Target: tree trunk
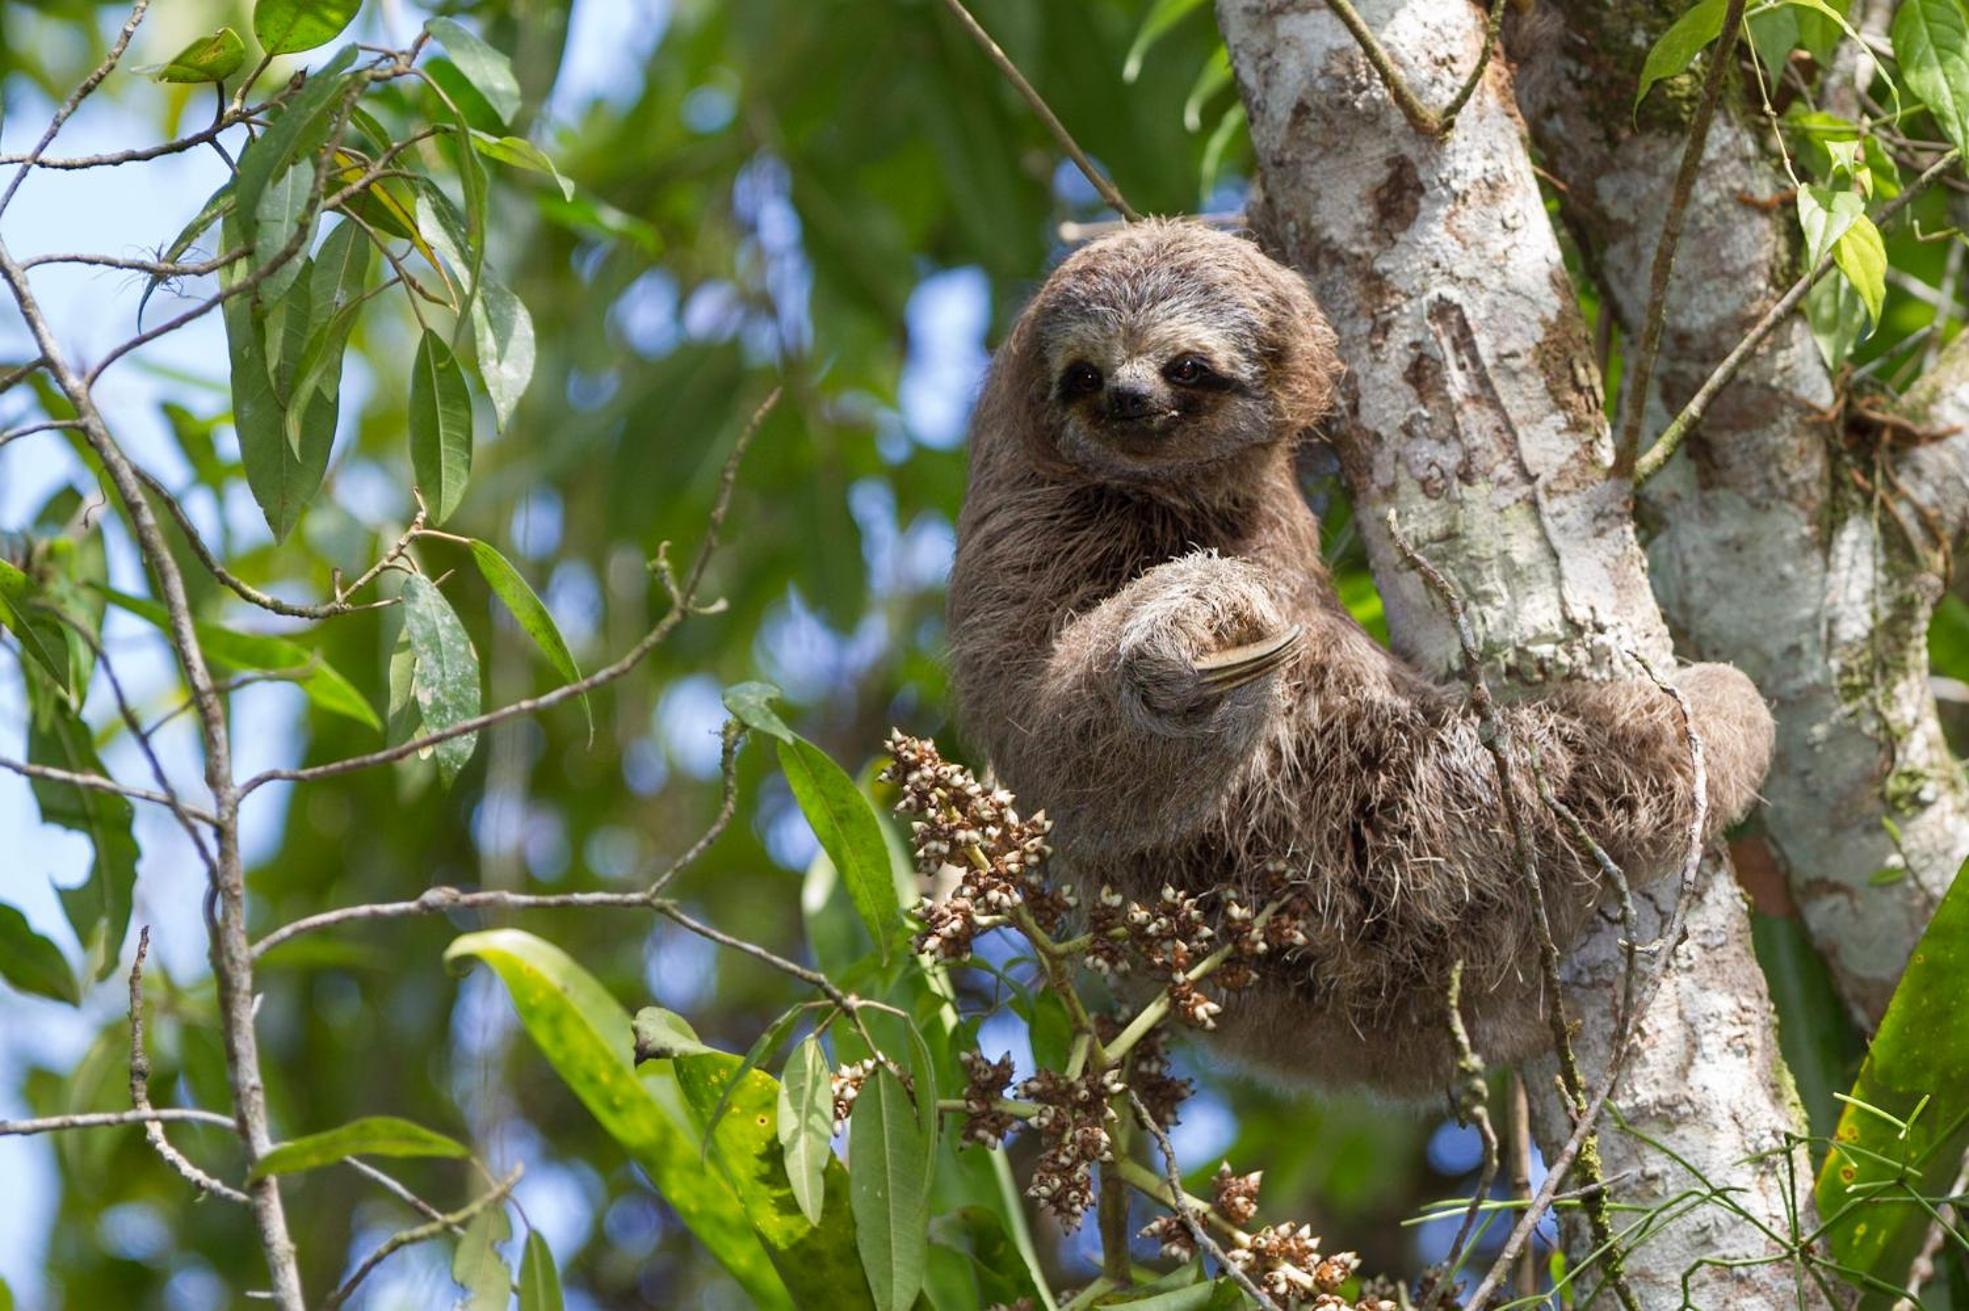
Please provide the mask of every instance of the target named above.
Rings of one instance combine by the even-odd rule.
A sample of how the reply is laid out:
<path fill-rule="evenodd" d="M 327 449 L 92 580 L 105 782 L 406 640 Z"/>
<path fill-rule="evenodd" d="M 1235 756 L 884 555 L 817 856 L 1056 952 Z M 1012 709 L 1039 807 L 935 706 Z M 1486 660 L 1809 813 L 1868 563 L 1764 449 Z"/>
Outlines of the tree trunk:
<path fill-rule="evenodd" d="M 1779 728 L 1776 760 L 1766 784 L 1765 836 L 1790 880 L 1792 895 L 1852 1014 L 1865 1028 L 1877 1023 L 1915 943 L 1969 848 L 1969 798 L 1943 736 L 1928 679 L 1926 627 L 1941 590 L 1932 531 L 1913 509 L 1895 505 L 1898 455 L 1835 420 L 1833 383 L 1801 315 L 1784 322 L 1713 405 L 1683 450 L 1642 492 L 1641 517 L 1657 596 L 1688 656 L 1736 663 L 1772 702 Z M 1534 137 L 1565 190 L 1562 201 L 1624 333 L 1638 338 L 1656 240 L 1686 137 L 1685 112 L 1668 87 L 1656 90 L 1635 123 L 1631 96 L 1646 49 L 1670 16 L 1587 1 L 1567 5 L 1564 26 L 1527 56 L 1540 70 L 1519 92 Z M 1795 208 L 1740 87 L 1731 85 L 1717 114 L 1691 198 L 1666 308 L 1666 330 L 1643 431 L 1656 434 L 1799 272 Z M 1917 450 L 1923 471 L 1949 467 L 1945 453 Z M 1960 495 L 1939 512 L 1960 521 Z"/>
<path fill-rule="evenodd" d="M 1673 653 L 1634 530 L 1629 485 L 1611 475 L 1612 448 L 1589 340 L 1529 162 L 1506 68 L 1495 61 L 1447 137 L 1423 137 L 1403 118 L 1355 41 L 1330 11 L 1255 0 L 1219 0 L 1218 10 L 1250 121 L 1260 177 L 1251 213 L 1262 234 L 1307 274 L 1340 336 L 1350 373 L 1332 429 L 1398 648 L 1424 668 L 1446 675 L 1456 665 L 1456 639 L 1446 617 L 1399 558 L 1381 523 L 1386 511 L 1464 595 L 1500 692 L 1557 678 L 1632 673 L 1631 654 L 1665 668 Z M 1782 1247 L 1761 1231 L 1791 1232 L 1784 1152 L 1748 1163 L 1801 1129 L 1741 901 L 1726 864 L 1706 867 L 1669 980 L 1638 1025 L 1639 1046 L 1614 1101 L 1630 1126 L 1679 1154 L 1686 1167 L 1632 1135 L 1603 1133 L 1603 1163 L 1617 1201 L 1655 1207 L 1704 1184 L 1729 1186 L 1747 1218 L 1716 1205 L 1672 1206 L 1628 1266 L 1628 1282 L 1644 1308 L 1681 1306 L 1685 1271 L 1694 1305 L 1745 1308 L 1800 1305 Z M 1424 105 L 1446 105 L 1478 58 L 1483 16 L 1465 4 L 1373 0 L 1361 10 Z M 1575 1044 L 1590 1086 L 1607 1064 L 1621 956 L 1617 930 L 1606 927 L 1581 944 L 1567 964 L 1569 1009 L 1579 1022 Z M 1540 1144 L 1554 1152 L 1571 1128 L 1547 1065 L 1528 1076 Z M 1654 932 L 1675 892 L 1672 878 L 1641 897 L 1642 939 Z M 1716 1257 L 1772 1260 L 1770 1265 L 1697 1266 Z M 1588 1255 L 1582 1232 L 1567 1226 L 1574 1261 Z"/>

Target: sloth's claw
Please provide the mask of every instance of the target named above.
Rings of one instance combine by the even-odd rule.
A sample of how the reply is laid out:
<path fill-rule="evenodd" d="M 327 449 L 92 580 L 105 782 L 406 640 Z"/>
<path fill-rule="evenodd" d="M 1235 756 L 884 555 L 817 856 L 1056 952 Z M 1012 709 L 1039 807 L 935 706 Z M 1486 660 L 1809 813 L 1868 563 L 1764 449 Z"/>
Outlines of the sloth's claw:
<path fill-rule="evenodd" d="M 1230 648 L 1197 658 L 1194 666 L 1203 689 L 1214 694 L 1224 694 L 1262 678 L 1287 663 L 1303 644 L 1304 626 L 1296 623 L 1282 633 L 1252 643 Z"/>

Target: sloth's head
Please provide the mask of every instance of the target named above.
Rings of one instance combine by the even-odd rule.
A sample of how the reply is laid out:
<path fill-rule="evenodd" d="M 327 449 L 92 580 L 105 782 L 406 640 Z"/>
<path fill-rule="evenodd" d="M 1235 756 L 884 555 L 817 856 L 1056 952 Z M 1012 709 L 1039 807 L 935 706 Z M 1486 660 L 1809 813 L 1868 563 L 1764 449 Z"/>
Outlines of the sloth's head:
<path fill-rule="evenodd" d="M 1257 447 L 1294 442 L 1325 410 L 1338 374 L 1333 335 L 1299 275 L 1268 258 L 1251 241 L 1190 222 L 1150 220 L 1079 249 L 1054 272 L 1026 311 L 1027 402 L 1042 409 L 1036 427 L 1049 455 L 1102 482 L 1152 485 L 1193 475 Z"/>

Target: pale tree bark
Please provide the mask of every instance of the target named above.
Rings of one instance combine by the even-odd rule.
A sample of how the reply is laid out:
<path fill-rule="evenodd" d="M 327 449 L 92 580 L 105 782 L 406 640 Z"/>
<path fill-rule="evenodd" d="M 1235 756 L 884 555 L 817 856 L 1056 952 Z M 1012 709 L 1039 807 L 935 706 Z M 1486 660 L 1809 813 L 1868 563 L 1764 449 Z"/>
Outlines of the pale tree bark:
<path fill-rule="evenodd" d="M 1964 440 L 1904 451 L 1836 421 L 1833 383 L 1801 315 L 1779 327 L 1710 409 L 1684 449 L 1642 492 L 1640 514 L 1657 596 L 1687 657 L 1730 661 L 1751 675 L 1774 708 L 1779 728 L 1777 756 L 1765 787 L 1764 836 L 1788 876 L 1793 898 L 1851 1013 L 1867 1028 L 1878 1021 L 1915 943 L 1969 848 L 1969 794 L 1943 738 L 1928 678 L 1925 630 L 1941 590 L 1936 537 L 1961 534 Z M 1527 57 L 1539 70 L 1519 87 L 1526 117 L 1618 323 L 1634 339 L 1647 305 L 1651 263 L 1685 139 L 1686 96 L 1660 88 L 1635 118 L 1631 98 L 1648 46 L 1673 15 L 1577 0 Z M 1798 273 L 1797 217 L 1768 132 L 1738 83 L 1719 106 L 1688 208 L 1644 430 L 1657 433 Z M 1930 491 L 1926 515 L 1905 500 L 1917 485 Z M 1927 395 L 1949 397 L 1939 378 Z"/>
<path fill-rule="evenodd" d="M 1556 679 L 1632 673 L 1634 655 L 1665 670 L 1673 654 L 1633 524 L 1628 484 L 1610 475 L 1612 449 L 1594 357 L 1531 166 L 1506 69 L 1495 63 L 1447 137 L 1421 136 L 1405 121 L 1354 40 L 1328 9 L 1258 0 L 1219 0 L 1218 11 L 1251 123 L 1261 190 L 1251 212 L 1262 234 L 1306 273 L 1339 334 L 1350 373 L 1331 430 L 1398 647 L 1424 668 L 1448 675 L 1458 643 L 1444 613 L 1402 561 L 1381 524 L 1387 510 L 1467 600 L 1500 692 Z M 1669 1209 L 1627 1262 L 1628 1281 L 1641 1307 L 1681 1306 L 1685 1272 L 1695 1306 L 1792 1307 L 1817 1301 L 1782 1258 L 1791 1227 L 1784 1141 L 1801 1127 L 1740 898 L 1726 864 L 1705 868 L 1668 981 L 1638 1025 L 1638 1046 L 1613 1102 L 1631 1126 L 1675 1151 L 1686 1166 L 1625 1132 L 1602 1133 L 1602 1165 L 1620 1202 L 1656 1208 L 1693 1187 L 1729 1186 L 1741 1214 L 1710 1204 Z M 1446 104 L 1478 57 L 1483 15 L 1454 0 L 1372 0 L 1360 9 L 1425 107 Z M 1575 1046 L 1590 1085 L 1599 1079 L 1616 1038 L 1613 1001 L 1622 966 L 1617 929 L 1594 932 L 1568 959 L 1568 1003 L 1579 1024 Z M 1540 1144 L 1552 1153 L 1572 1128 L 1547 1064 L 1528 1077 Z M 1675 893 L 1672 877 L 1640 896 L 1643 941 L 1656 932 Z M 1566 1241 L 1577 1261 L 1589 1247 L 1570 1223 Z M 1703 1265 L 1720 1257 L 1771 1261 L 1760 1265 Z"/>

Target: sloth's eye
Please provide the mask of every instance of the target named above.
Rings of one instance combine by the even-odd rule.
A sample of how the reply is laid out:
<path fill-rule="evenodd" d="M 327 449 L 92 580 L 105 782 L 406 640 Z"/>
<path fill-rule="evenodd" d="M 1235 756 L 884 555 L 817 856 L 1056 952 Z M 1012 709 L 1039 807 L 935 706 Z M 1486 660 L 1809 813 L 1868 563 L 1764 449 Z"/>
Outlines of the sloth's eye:
<path fill-rule="evenodd" d="M 1183 355 L 1171 362 L 1164 370 L 1164 376 L 1170 381 L 1179 385 L 1190 386 L 1197 385 L 1215 377 L 1213 371 L 1200 357 L 1193 355 Z"/>
<path fill-rule="evenodd" d="M 1067 368 L 1062 379 L 1062 391 L 1069 396 L 1083 396 L 1099 391 L 1102 385 L 1102 374 L 1094 366 L 1084 363 L 1075 363 Z"/>

